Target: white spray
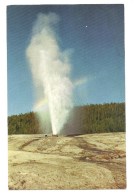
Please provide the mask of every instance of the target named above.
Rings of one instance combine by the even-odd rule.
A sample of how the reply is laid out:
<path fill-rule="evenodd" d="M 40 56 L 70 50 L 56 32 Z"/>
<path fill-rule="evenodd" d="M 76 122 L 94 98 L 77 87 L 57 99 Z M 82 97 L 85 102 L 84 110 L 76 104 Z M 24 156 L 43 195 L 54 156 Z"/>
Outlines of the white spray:
<path fill-rule="evenodd" d="M 37 103 L 39 100 L 40 96 L 45 100 L 47 100 L 51 121 L 53 134 L 59 134 L 62 128 L 68 117 L 70 111 L 72 107 L 72 90 L 73 88 L 71 80 L 69 78 L 70 68 L 68 52 L 64 52 L 60 49 L 55 31 L 54 32 L 55 25 L 57 25 L 59 21 L 58 15 L 54 13 L 50 13 L 47 15 L 43 14 L 39 14 L 35 23 L 33 27 L 32 37 L 29 45 L 26 51 L 27 58 L 28 58 L 33 77 L 34 83 L 37 90 Z M 40 115 L 40 121 L 42 121 L 43 115 L 41 111 Z M 40 110 L 44 109 L 42 107 Z M 34 109 L 38 111 L 38 109 Z"/>

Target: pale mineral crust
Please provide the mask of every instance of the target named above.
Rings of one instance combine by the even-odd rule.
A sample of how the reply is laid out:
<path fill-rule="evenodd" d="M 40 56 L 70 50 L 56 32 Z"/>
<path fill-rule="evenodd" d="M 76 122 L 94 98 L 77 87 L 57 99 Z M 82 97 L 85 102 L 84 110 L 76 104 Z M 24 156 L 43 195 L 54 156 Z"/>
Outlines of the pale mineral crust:
<path fill-rule="evenodd" d="M 125 133 L 102 133 L 100 134 L 90 134 L 75 136 L 46 136 L 42 134 L 38 135 L 10 135 L 8 138 L 8 170 L 8 182 L 10 190 L 29 189 L 33 190 L 62 189 L 122 189 L 126 188 L 126 162 L 125 139 Z"/>

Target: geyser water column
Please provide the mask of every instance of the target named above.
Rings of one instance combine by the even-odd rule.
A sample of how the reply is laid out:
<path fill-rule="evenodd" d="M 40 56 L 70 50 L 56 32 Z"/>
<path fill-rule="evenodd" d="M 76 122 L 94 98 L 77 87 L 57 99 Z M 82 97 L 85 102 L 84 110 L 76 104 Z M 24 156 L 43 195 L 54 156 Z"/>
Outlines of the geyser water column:
<path fill-rule="evenodd" d="M 72 102 L 72 90 L 73 88 L 72 83 L 69 77 L 70 69 L 71 66 L 69 62 L 69 52 L 65 51 L 61 51 L 57 40 L 57 36 L 55 32 L 55 25 L 57 25 L 59 21 L 58 15 L 54 13 L 50 13 L 47 15 L 43 14 L 39 14 L 35 23 L 33 29 L 31 40 L 26 51 L 26 53 L 30 66 L 33 77 L 34 85 L 35 83 L 36 92 L 41 94 L 42 94 L 42 99 L 47 99 L 51 120 L 53 134 L 60 134 L 62 128 L 68 117 L 70 111 L 73 105 Z M 41 118 L 40 122 L 42 121 L 42 117 L 40 113 Z M 42 93 L 40 93 L 40 90 L 43 90 Z"/>

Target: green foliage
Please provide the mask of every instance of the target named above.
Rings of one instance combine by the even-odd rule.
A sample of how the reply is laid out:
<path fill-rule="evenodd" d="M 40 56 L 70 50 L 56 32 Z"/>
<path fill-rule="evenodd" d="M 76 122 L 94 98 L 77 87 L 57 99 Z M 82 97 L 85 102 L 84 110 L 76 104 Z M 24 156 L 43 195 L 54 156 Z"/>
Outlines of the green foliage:
<path fill-rule="evenodd" d="M 72 111 L 68 120 L 64 127 L 64 133 L 67 134 L 75 134 L 94 133 L 113 132 L 121 132 L 125 131 L 125 103 L 112 103 L 110 104 L 106 104 L 90 105 L 75 107 Z"/>
<path fill-rule="evenodd" d="M 125 103 L 110 103 L 112 104 L 107 104 L 89 105 L 76 107 L 75 106 L 71 112 L 66 124 L 64 126 L 63 130 L 63 134 L 78 134 L 93 133 L 114 132 L 120 132 L 125 131 Z M 24 114 L 9 116 L 8 119 L 8 134 L 36 134 L 44 132 L 41 128 L 39 124 L 39 122 L 35 114 L 36 113 L 31 112 L 29 113 Z"/>
<path fill-rule="evenodd" d="M 32 112 L 29 113 L 17 115 L 15 115 L 8 117 L 8 134 L 34 134 L 41 133 L 41 129 L 40 128 L 39 123 L 34 113 Z"/>

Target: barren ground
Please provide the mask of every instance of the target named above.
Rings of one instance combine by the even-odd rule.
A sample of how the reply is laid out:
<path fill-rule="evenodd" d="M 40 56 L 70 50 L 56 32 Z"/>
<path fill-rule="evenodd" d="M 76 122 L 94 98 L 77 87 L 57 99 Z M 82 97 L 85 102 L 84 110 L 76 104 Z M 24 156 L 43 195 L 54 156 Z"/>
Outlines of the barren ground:
<path fill-rule="evenodd" d="M 125 137 L 125 133 L 105 133 L 103 134 L 91 134 L 75 136 L 66 137 L 62 136 L 58 137 L 52 137 L 50 136 L 46 137 L 43 135 L 10 135 L 8 139 L 9 139 L 9 153 L 8 151 L 9 159 L 9 189 L 68 189 L 120 189 L 126 188 L 126 168 Z"/>

